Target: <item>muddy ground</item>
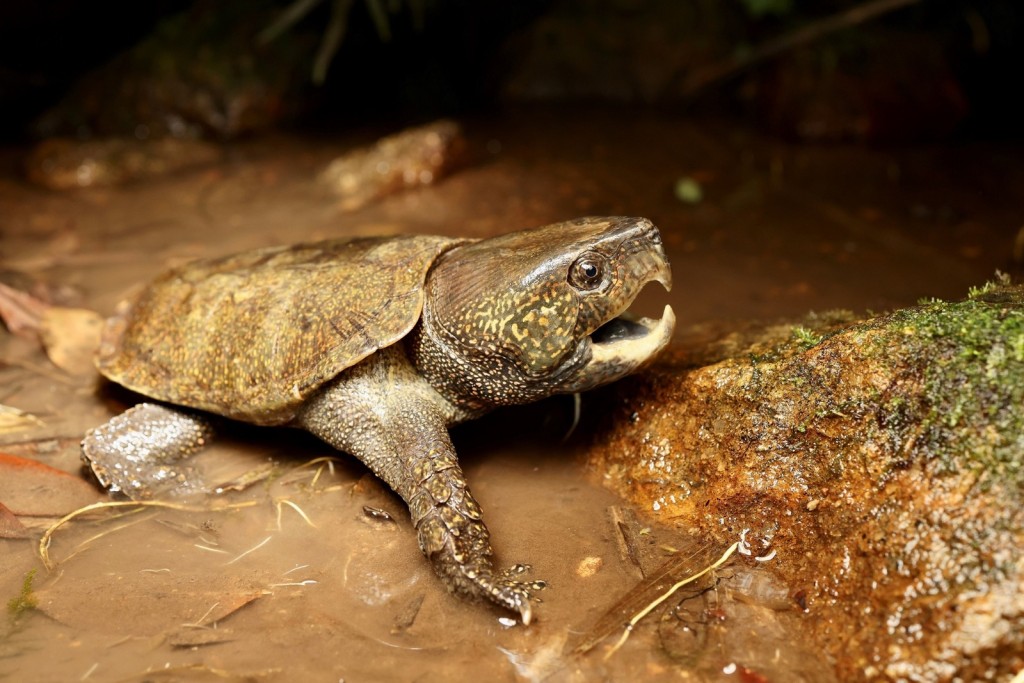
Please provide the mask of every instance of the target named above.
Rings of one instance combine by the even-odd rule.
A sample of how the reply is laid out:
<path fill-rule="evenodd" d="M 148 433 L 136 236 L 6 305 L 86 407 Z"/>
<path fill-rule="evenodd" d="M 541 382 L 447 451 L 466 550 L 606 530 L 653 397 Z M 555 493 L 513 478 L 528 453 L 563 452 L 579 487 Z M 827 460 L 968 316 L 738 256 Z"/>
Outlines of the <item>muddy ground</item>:
<path fill-rule="evenodd" d="M 80 305 L 106 314 L 132 289 L 167 265 L 252 247 L 337 236 L 411 232 L 484 236 L 586 214 L 644 214 L 661 227 L 674 270 L 673 292 L 645 291 L 639 311 L 655 314 L 668 299 L 680 319 L 676 344 L 695 344 L 708 324 L 794 316 L 817 309 L 883 310 L 911 304 L 924 297 L 958 298 L 999 269 L 1014 271 L 1015 240 L 1022 221 L 1017 189 L 1024 183 L 1024 147 L 979 143 L 903 149 L 792 146 L 740 128 L 616 110 L 542 109 L 465 122 L 471 161 L 444 181 L 347 212 L 313 179 L 332 157 L 389 129 L 335 137 L 297 133 L 234 143 L 219 164 L 118 188 L 55 193 L 29 185 L 22 175 L 23 148 L 0 151 L 0 266 L 76 290 Z M 0 680 L 428 680 L 476 677 L 498 680 L 635 680 L 638 671 L 653 680 L 735 680 L 736 669 L 690 669 L 662 643 L 632 640 L 612 657 L 570 655 L 563 651 L 641 578 L 621 549 L 611 511 L 623 504 L 600 487 L 601 473 L 585 471 L 562 438 L 572 421 L 569 399 L 554 399 L 538 409 L 502 412 L 456 432 L 457 446 L 493 534 L 500 565 L 526 561 L 550 584 L 531 627 L 511 625 L 495 608 L 461 603 L 446 595 L 420 555 L 400 502 L 344 456 L 327 466 L 330 449 L 303 435 L 239 428 L 202 457 L 226 478 L 271 462 L 273 477 L 218 501 L 192 501 L 200 511 L 162 508 L 106 511 L 73 521 L 54 532 L 47 570 L 35 542 L 55 512 L 29 519 L 29 540 L 0 540 L 0 599 L 15 599 L 33 568 L 36 609 L 6 616 L 0 643 Z M 132 397 L 107 390 L 91 375 L 70 375 L 50 364 L 35 340 L 0 333 L 0 402 L 36 416 L 42 424 L 0 436 L 0 449 L 80 476 L 76 444 L 84 431 L 124 407 Z M 763 643 L 780 643 L 788 680 L 829 680 L 830 663 L 786 640 L 797 611 L 751 621 Z M 650 546 L 669 559 L 684 541 L 680 531 L 650 526 Z M 68 484 L 47 495 L 66 506 L 106 496 Z M 680 181 L 701 191 L 699 201 L 681 201 Z M 365 506 L 389 511 L 396 521 L 384 523 L 366 514 Z"/>

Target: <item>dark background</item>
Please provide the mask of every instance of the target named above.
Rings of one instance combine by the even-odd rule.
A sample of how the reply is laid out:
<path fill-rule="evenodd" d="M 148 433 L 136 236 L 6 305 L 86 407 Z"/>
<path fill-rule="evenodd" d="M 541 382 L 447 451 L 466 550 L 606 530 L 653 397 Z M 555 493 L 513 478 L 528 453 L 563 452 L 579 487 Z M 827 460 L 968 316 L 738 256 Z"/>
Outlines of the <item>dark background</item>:
<path fill-rule="evenodd" d="M 535 0 L 496 3 L 453 0 L 386 1 L 388 37 L 383 39 L 370 14 L 370 3 L 356 0 L 348 13 L 347 30 L 322 86 L 308 82 L 315 50 L 331 19 L 331 2 L 323 2 L 270 45 L 258 46 L 252 36 L 289 5 L 285 2 L 218 3 L 159 0 L 144 3 L 121 0 L 8 0 L 0 6 L 0 136 L 10 141 L 40 136 L 36 117 L 65 98 L 76 83 L 159 30 L 162 20 L 201 6 L 203 15 L 219 14 L 217 30 L 197 29 L 192 33 L 205 43 L 247 39 L 257 68 L 281 64 L 281 50 L 296 48 L 288 63 L 294 65 L 281 96 L 290 106 L 286 115 L 275 116 L 273 126 L 350 125 L 368 121 L 425 119 L 437 115 L 487 111 L 524 102 L 610 102 L 618 105 L 676 110 L 688 114 L 742 116 L 784 135 L 793 134 L 791 101 L 807 100 L 804 91 L 785 95 L 799 49 L 759 62 L 755 68 L 686 96 L 670 86 L 643 92 L 615 87 L 614 75 L 606 92 L 600 86 L 606 75 L 626 73 L 671 84 L 714 62 L 863 3 L 834 1 L 781 3 L 727 0 L 715 3 L 630 0 L 586 2 Z M 887 68 L 870 70 L 871 61 L 915 74 L 911 86 L 900 85 L 867 98 L 886 124 L 873 127 L 886 133 L 851 136 L 890 142 L 923 138 L 980 137 L 1019 137 L 1022 110 L 1019 94 L 1024 58 L 1021 37 L 1024 9 L 1014 0 L 925 0 L 868 22 L 816 38 L 802 63 L 817 75 L 860 70 L 857 88 L 870 90 Z M 924 90 L 960 91 L 949 123 L 928 125 L 945 115 Z M 915 43 L 939 58 L 941 67 L 922 67 L 903 47 Z M 844 86 L 831 95 L 837 111 L 848 110 Z M 561 83 L 534 88 L 545 73 L 563 74 Z M 184 62 L 194 57 L 194 45 L 165 58 Z M 546 51 L 544 40 L 560 44 Z"/>

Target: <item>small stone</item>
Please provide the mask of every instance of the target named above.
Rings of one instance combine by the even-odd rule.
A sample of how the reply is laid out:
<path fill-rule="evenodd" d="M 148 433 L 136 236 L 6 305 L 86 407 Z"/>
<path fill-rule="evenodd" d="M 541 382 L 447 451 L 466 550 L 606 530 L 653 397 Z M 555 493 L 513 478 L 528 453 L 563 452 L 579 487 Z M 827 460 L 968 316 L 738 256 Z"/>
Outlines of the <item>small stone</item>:
<path fill-rule="evenodd" d="M 596 574 L 602 567 L 604 562 L 603 558 L 596 556 L 591 556 L 585 558 L 578 563 L 576 570 L 576 574 L 581 578 L 589 578 Z"/>

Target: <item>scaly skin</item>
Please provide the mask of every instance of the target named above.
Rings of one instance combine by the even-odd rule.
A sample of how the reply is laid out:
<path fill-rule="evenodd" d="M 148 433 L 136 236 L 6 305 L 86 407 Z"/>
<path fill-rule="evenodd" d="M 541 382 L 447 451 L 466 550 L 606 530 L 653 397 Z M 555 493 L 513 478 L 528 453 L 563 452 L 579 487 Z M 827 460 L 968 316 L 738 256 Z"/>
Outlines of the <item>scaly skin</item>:
<path fill-rule="evenodd" d="M 415 368 L 448 400 L 467 409 L 488 410 L 498 406 L 528 403 L 556 394 L 586 390 L 621 378 L 652 358 L 668 342 L 675 321 L 669 308 L 659 326 L 645 320 L 649 334 L 643 342 L 615 345 L 613 350 L 597 349 L 588 336 L 624 311 L 646 283 L 656 279 L 669 288 L 671 276 L 658 230 L 646 219 L 613 217 L 580 219 L 454 247 L 442 255 L 427 278 L 425 302 L 420 324 L 407 337 Z M 585 282 L 580 267 L 584 262 L 594 266 L 594 280 Z"/>
<path fill-rule="evenodd" d="M 201 449 L 212 439 L 213 429 L 209 419 L 198 414 L 149 403 L 141 403 L 114 417 L 106 423 L 87 432 L 82 442 L 82 459 L 91 466 L 100 484 L 114 494 L 137 500 L 151 498 L 158 494 L 172 492 L 179 495 L 197 491 L 194 471 L 182 460 Z"/>
<path fill-rule="evenodd" d="M 471 416 L 447 402 L 419 375 L 408 360 L 401 345 L 393 345 L 347 371 L 308 402 L 297 419 L 297 425 L 363 461 L 407 503 L 421 549 L 451 592 L 463 598 L 486 599 L 518 612 L 525 624 L 531 620 L 530 592 L 543 587 L 543 582 L 524 582 L 494 570 L 488 530 L 481 520 L 482 514 L 467 485 L 448 433 L 448 425 Z"/>
<path fill-rule="evenodd" d="M 669 288 L 671 276 L 659 233 L 647 219 L 620 217 L 580 219 L 477 241 L 428 236 L 338 240 L 260 250 L 191 264 L 164 274 L 109 322 L 99 354 L 99 369 L 109 378 L 155 399 L 258 424 L 300 426 L 363 461 L 407 502 L 422 549 L 447 587 L 458 596 L 485 599 L 518 612 L 525 623 L 531 619 L 530 595 L 544 583 L 516 580 L 517 569 L 495 572 L 489 535 L 459 467 L 447 428 L 499 406 L 526 403 L 554 394 L 583 391 L 617 379 L 639 368 L 668 344 L 675 320 L 668 306 L 661 321 L 641 319 L 625 328 L 593 334 L 624 311 L 645 284 L 655 279 Z M 136 450 L 162 462 L 187 453 L 206 433 L 192 413 L 176 418 L 168 408 L 145 409 L 115 420 L 87 435 L 83 454 L 103 481 L 105 463 L 130 462 Z"/>

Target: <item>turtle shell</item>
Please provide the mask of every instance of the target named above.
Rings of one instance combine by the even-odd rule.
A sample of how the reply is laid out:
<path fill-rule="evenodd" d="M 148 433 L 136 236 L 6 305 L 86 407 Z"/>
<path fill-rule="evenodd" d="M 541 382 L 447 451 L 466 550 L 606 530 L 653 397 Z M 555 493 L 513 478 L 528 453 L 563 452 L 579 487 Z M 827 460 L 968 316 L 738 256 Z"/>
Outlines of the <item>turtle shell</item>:
<path fill-rule="evenodd" d="M 258 424 L 280 424 L 289 421 L 311 393 L 347 368 L 407 335 L 419 319 L 423 304 L 423 287 L 427 272 L 440 254 L 462 241 L 433 235 L 346 239 L 255 250 L 221 258 L 194 262 L 163 274 L 108 321 L 96 365 L 107 378 L 149 397 Z"/>

